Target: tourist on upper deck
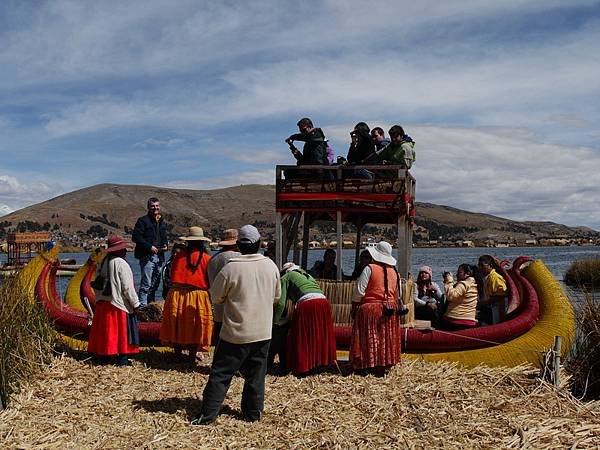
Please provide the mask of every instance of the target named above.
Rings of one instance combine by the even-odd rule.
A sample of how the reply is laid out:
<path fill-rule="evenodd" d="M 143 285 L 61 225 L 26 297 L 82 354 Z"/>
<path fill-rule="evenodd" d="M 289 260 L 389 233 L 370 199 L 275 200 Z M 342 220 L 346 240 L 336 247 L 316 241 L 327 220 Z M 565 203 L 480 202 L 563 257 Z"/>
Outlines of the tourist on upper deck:
<path fill-rule="evenodd" d="M 204 246 L 204 242 L 210 242 L 209 238 L 205 237 L 202 227 L 193 226 L 189 228 L 188 235 L 178 238 L 186 242 L 187 246 L 183 248 L 175 248 L 172 258 L 170 274 L 171 285 L 164 306 L 162 323 L 160 329 L 160 340 L 166 345 L 173 347 L 177 357 L 182 358 L 182 350 L 186 349 L 189 353 L 188 362 L 195 363 L 197 351 L 208 352 L 211 343 L 213 327 L 212 309 L 208 292 L 209 286 L 207 271 L 208 264 L 211 259 Z"/>
<path fill-rule="evenodd" d="M 399 362 L 400 358 L 400 341 L 399 314 L 404 314 L 408 311 L 404 306 L 400 297 L 402 292 L 399 274 L 396 269 L 396 261 L 392 255 L 392 245 L 382 240 L 374 247 L 367 247 L 374 261 L 365 268 L 356 282 L 352 302 L 352 314 L 353 320 L 349 359 L 352 369 L 356 371 L 367 371 L 382 376 L 388 368 Z"/>
<path fill-rule="evenodd" d="M 329 165 L 326 147 L 327 146 L 325 136 L 323 132 L 320 128 L 315 128 L 310 118 L 302 118 L 297 124 L 300 132 L 289 136 L 285 141 L 290 147 L 290 149 L 299 164 L 318 165 Z M 300 141 L 305 142 L 302 153 L 292 145 L 294 141 Z"/>
<path fill-rule="evenodd" d="M 413 298 L 415 309 L 415 319 L 422 320 L 427 320 L 431 322 L 433 326 L 437 325 L 440 303 L 442 299 L 442 292 L 438 284 L 432 281 L 432 269 L 428 266 L 422 266 L 419 270 L 416 282 L 416 287 L 413 293 Z"/>
<path fill-rule="evenodd" d="M 371 130 L 371 138 L 376 148 L 376 151 L 380 151 L 388 145 L 390 144 L 390 141 L 387 137 L 386 139 L 384 130 L 380 127 L 376 127 Z"/>
<path fill-rule="evenodd" d="M 337 265 L 335 264 L 336 260 L 336 251 L 330 248 L 326 249 L 323 255 L 323 260 L 317 260 L 309 271 L 309 272 L 314 278 L 321 279 L 330 279 L 334 280 L 337 279 Z M 343 279 L 343 273 L 342 276 Z"/>
<path fill-rule="evenodd" d="M 399 165 L 406 169 L 410 169 L 416 158 L 414 147 L 415 143 L 412 138 L 405 133 L 402 127 L 398 125 L 395 125 L 390 128 L 389 133 L 391 140 L 390 144 L 383 149 L 376 155 L 374 159 L 376 163 L 385 164 Z"/>
<path fill-rule="evenodd" d="M 237 244 L 242 255 L 231 259 L 218 273 L 210 290 L 213 301 L 217 303 L 224 303 L 223 323 L 217 345 L 215 349 L 210 375 L 203 393 L 201 416 L 191 422 L 195 425 L 206 425 L 212 423 L 218 415 L 235 373 L 240 372 L 245 379 L 241 397 L 241 411 L 245 421 L 260 421 L 264 406 L 265 380 L 267 368 L 267 359 L 272 330 L 274 306 L 279 299 L 281 290 L 279 271 L 276 265 L 268 258 L 260 254 L 261 235 L 253 225 L 245 225 L 239 229 Z"/>
<path fill-rule="evenodd" d="M 281 296 L 274 312 L 273 336 L 269 353 L 269 362 L 272 366 L 274 356 L 278 353 L 280 357 L 280 373 L 285 373 L 289 370 L 295 375 L 301 375 L 334 364 L 336 360 L 336 347 L 331 308 L 317 281 L 308 273 L 292 262 L 284 264 L 281 273 Z"/>
<path fill-rule="evenodd" d="M 212 285 L 216 276 L 223 267 L 232 259 L 241 255 L 237 246 L 238 233 L 238 229 L 226 229 L 221 236 L 221 239 L 218 243 L 220 250 L 218 254 L 212 257 L 208 264 L 207 271 L 209 285 Z M 213 318 L 214 322 L 213 343 L 216 344 L 223 320 L 223 304 L 219 304 L 213 303 Z"/>
<path fill-rule="evenodd" d="M 505 279 L 499 272 L 500 268 L 496 259 L 490 255 L 481 255 L 478 261 L 478 267 L 482 274 L 484 282 L 483 297 L 479 302 L 480 318 L 481 322 L 488 324 L 496 324 L 505 320 L 506 316 L 508 287 Z"/>
<path fill-rule="evenodd" d="M 372 140 L 370 134 L 370 130 L 367 124 L 363 122 L 358 122 L 350 133 L 351 137 L 351 144 L 348 152 L 347 159 L 348 163 L 352 165 L 362 164 L 367 157 L 374 153 L 375 149 L 375 145 Z"/>
<path fill-rule="evenodd" d="M 102 362 L 108 362 L 107 358 L 117 356 L 116 364 L 121 366 L 129 365 L 128 355 L 139 352 L 139 338 L 137 318 L 135 314 L 140 305 L 135 289 L 132 270 L 126 260 L 127 244 L 121 237 L 110 236 L 107 241 L 107 254 L 97 270 L 96 281 L 103 285 L 98 288 L 94 287 L 96 295 L 96 307 L 88 341 L 88 352 L 98 355 Z"/>
<path fill-rule="evenodd" d="M 447 308 L 440 323 L 440 328 L 451 330 L 456 330 L 475 327 L 478 325 L 476 317 L 476 309 L 479 296 L 479 291 L 482 286 L 478 281 L 480 278 L 477 267 L 467 264 L 461 264 L 457 271 L 457 282 L 455 283 L 450 272 L 444 272 L 444 285 L 447 303 Z"/>
<path fill-rule="evenodd" d="M 139 301 L 142 306 L 155 300 L 155 294 L 160 284 L 161 272 L 165 260 L 164 253 L 168 249 L 167 229 L 166 224 L 161 214 L 161 207 L 160 202 L 157 197 L 152 197 L 147 202 L 148 213 L 138 219 L 132 233 L 132 240 L 136 245 L 134 253 L 135 258 L 139 260 L 141 272 L 141 279 L 139 287 Z"/>

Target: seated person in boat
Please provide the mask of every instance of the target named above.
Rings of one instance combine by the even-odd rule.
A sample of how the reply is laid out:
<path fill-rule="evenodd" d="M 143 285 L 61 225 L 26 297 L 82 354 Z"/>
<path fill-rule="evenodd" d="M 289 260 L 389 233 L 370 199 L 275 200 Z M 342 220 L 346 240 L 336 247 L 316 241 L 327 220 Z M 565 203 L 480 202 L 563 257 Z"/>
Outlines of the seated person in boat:
<path fill-rule="evenodd" d="M 444 286 L 447 303 L 447 308 L 438 327 L 449 330 L 457 330 L 475 327 L 479 324 L 476 319 L 476 311 L 480 288 L 476 278 L 477 267 L 467 264 L 461 264 L 457 271 L 457 280 L 456 284 L 450 272 L 444 272 Z"/>
<path fill-rule="evenodd" d="M 483 298 L 479 300 L 480 320 L 487 324 L 496 324 L 505 320 L 506 316 L 508 290 L 506 281 L 503 276 L 499 274 L 499 267 L 498 263 L 494 257 L 490 255 L 482 255 L 478 261 L 478 267 L 482 274 L 484 287 L 483 292 Z"/>
<path fill-rule="evenodd" d="M 302 375 L 335 363 L 336 359 L 336 347 L 331 308 L 327 299 L 314 278 L 292 262 L 284 264 L 281 273 L 281 296 L 274 310 L 272 339 L 269 354 L 269 365 L 272 366 L 275 354 L 279 353 L 280 367 L 280 373 L 286 373 L 290 371 L 295 375 Z"/>
<path fill-rule="evenodd" d="M 336 258 L 336 251 L 330 248 L 325 250 L 323 260 L 317 260 L 309 271 L 309 272 L 314 278 L 321 279 L 328 279 L 337 280 L 337 265 L 335 264 Z M 342 276 L 343 279 L 343 273 Z"/>
<path fill-rule="evenodd" d="M 416 282 L 416 288 L 413 292 L 413 297 L 415 309 L 415 319 L 430 321 L 433 326 L 437 325 L 439 314 L 441 308 L 442 292 L 438 284 L 432 281 L 432 269 L 428 266 L 422 266 L 419 271 Z"/>
<path fill-rule="evenodd" d="M 392 245 L 382 240 L 376 246 L 367 248 L 374 261 L 365 268 L 356 282 L 352 302 L 352 310 L 351 315 L 353 319 L 351 341 L 349 355 L 349 362 L 352 369 L 359 372 L 369 372 L 382 377 L 388 369 L 400 361 L 400 330 L 399 315 L 408 311 L 401 302 L 400 298 L 401 292 L 400 278 L 396 269 L 396 261 L 392 255 Z"/>
<path fill-rule="evenodd" d="M 302 118 L 297 124 L 300 132 L 289 136 L 285 141 L 288 144 L 293 155 L 296 159 L 298 165 L 329 165 L 327 154 L 327 144 L 325 136 L 322 130 L 314 126 L 310 118 Z M 286 173 L 286 177 L 294 177 L 314 176 L 314 173 L 307 171 L 291 170 Z M 294 145 L 294 141 L 300 141 L 304 142 L 303 150 L 301 153 Z"/>
<path fill-rule="evenodd" d="M 369 251 L 365 249 L 361 252 L 359 256 L 359 260 L 358 264 L 349 278 L 350 280 L 354 280 L 358 279 L 364 268 L 373 262 L 373 260 Z"/>
<path fill-rule="evenodd" d="M 373 159 L 376 164 L 384 164 L 399 165 L 406 169 L 410 169 L 416 158 L 416 155 L 414 149 L 415 143 L 413 139 L 404 132 L 403 128 L 399 125 L 395 125 L 390 128 L 389 133 L 391 140 L 390 144 L 375 155 Z"/>

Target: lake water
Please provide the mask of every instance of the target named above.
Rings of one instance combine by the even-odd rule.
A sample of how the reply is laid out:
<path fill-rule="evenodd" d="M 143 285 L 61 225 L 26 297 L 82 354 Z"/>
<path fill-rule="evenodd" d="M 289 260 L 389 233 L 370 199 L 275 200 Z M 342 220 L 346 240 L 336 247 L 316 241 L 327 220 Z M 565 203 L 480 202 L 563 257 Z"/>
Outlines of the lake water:
<path fill-rule="evenodd" d="M 511 262 L 519 256 L 523 255 L 542 260 L 557 279 L 562 281 L 564 274 L 573 261 L 593 257 L 600 257 L 600 246 L 565 246 L 561 247 L 529 247 L 521 248 L 517 247 L 499 248 L 413 248 L 411 263 L 411 273 L 416 275 L 421 265 L 428 265 L 432 267 L 435 281 L 441 283 L 443 271 L 449 271 L 454 274 L 458 266 L 463 263 L 476 264 L 479 256 L 487 253 L 493 255 L 501 260 L 507 259 Z M 342 269 L 345 274 L 351 274 L 354 267 L 354 260 L 355 250 L 345 248 L 342 252 Z M 79 263 L 84 263 L 88 259 L 89 253 L 61 253 L 60 258 L 73 258 Z M 315 261 L 322 258 L 324 250 L 308 250 L 308 268 L 312 267 Z M 140 269 L 138 261 L 134 259 L 132 252 L 128 252 L 128 260 L 132 267 L 137 284 L 140 278 Z M 59 281 L 59 292 L 64 292 L 68 279 Z M 6 260 L 6 254 L 0 254 L 0 264 Z"/>

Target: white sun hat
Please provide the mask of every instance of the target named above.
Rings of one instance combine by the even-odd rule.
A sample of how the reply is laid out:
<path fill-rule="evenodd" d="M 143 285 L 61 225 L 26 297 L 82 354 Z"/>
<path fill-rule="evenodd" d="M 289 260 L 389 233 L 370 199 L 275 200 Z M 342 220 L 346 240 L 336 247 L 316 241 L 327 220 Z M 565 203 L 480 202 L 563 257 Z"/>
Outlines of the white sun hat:
<path fill-rule="evenodd" d="M 392 245 L 385 241 L 381 241 L 373 247 L 366 247 L 372 257 L 375 261 L 389 265 L 396 266 L 396 259 L 392 255 Z"/>

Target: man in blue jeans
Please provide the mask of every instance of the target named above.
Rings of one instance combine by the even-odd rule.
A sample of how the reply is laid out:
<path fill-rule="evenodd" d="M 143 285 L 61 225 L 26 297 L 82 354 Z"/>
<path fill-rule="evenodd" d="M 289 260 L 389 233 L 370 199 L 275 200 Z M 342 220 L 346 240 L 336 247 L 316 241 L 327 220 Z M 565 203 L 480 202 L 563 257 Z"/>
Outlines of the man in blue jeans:
<path fill-rule="evenodd" d="M 155 300 L 155 293 L 159 286 L 162 267 L 164 264 L 164 253 L 167 249 L 168 245 L 166 225 L 160 213 L 161 212 L 160 203 L 157 197 L 151 197 L 147 203 L 148 213 L 137 220 L 132 235 L 132 240 L 136 245 L 134 255 L 140 261 L 141 275 L 141 279 L 139 289 L 139 297 L 140 305 L 144 306 Z"/>

